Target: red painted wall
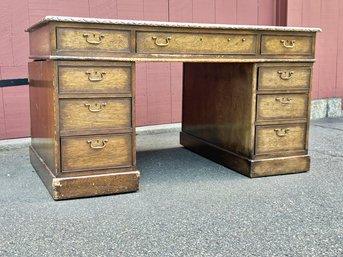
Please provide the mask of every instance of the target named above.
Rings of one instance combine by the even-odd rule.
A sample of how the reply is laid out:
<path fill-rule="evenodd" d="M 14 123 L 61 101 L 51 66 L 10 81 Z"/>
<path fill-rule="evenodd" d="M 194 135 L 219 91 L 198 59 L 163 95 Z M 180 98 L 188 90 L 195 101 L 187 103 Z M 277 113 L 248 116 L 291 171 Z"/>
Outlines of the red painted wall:
<path fill-rule="evenodd" d="M 221 23 L 232 24 L 287 25 L 323 27 L 323 31 L 318 40 L 317 54 L 318 62 L 315 67 L 314 80 L 314 98 L 333 97 L 343 97 L 343 73 L 337 72 L 343 69 L 343 8 L 342 1 L 334 0 L 223 0 L 76 0 L 0 0 L 0 29 L 2 36 L 0 43 L 0 79 L 27 77 L 28 35 L 23 30 L 47 15 L 55 15 L 146 20 L 163 21 Z M 137 63 L 137 126 L 157 124 L 180 122 L 181 118 L 182 78 L 182 65 L 178 63 Z M 0 89 L 0 138 L 29 137 L 29 115 L 28 88 L 24 86 Z"/>
<path fill-rule="evenodd" d="M 312 26 L 321 28 L 322 32 L 318 33 L 316 49 L 316 57 L 317 61 L 314 66 L 313 91 L 312 96 L 314 99 L 332 97 L 343 97 L 343 1 L 339 0 L 288 0 L 287 21 L 288 26 Z"/>

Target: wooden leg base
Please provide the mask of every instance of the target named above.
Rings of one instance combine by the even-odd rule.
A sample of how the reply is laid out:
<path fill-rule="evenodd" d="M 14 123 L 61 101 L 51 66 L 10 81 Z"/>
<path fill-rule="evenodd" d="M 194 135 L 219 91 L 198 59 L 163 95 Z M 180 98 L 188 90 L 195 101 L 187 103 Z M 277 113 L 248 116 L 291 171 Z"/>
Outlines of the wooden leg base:
<path fill-rule="evenodd" d="M 308 171 L 310 167 L 310 156 L 306 155 L 299 156 L 283 157 L 277 158 L 257 160 L 251 160 L 251 170 L 250 177 L 259 177 L 277 175 L 300 173 Z"/>
<path fill-rule="evenodd" d="M 76 198 L 113 194 L 120 193 L 133 192 L 139 190 L 139 183 L 140 175 L 139 171 L 132 171 L 116 173 L 93 175 L 66 177 L 56 177 L 50 170 L 34 149 L 30 146 L 30 157 L 31 163 L 34 168 L 49 191 L 54 200 L 58 200 Z"/>
<path fill-rule="evenodd" d="M 297 173 L 308 171 L 310 166 L 310 158 L 308 155 L 274 158 L 258 160 L 253 160 L 226 150 L 215 145 L 193 136 L 184 132 L 180 132 L 180 142 L 183 146 L 192 151 L 207 158 L 236 171 L 244 175 L 252 178 L 257 177 Z"/>

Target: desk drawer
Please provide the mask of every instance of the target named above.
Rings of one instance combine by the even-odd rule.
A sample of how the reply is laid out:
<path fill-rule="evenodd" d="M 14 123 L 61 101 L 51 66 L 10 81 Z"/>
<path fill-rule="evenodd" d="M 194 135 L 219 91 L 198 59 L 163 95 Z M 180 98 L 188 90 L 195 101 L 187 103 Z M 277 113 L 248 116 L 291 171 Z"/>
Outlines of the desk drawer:
<path fill-rule="evenodd" d="M 94 66 L 79 66 L 77 65 L 67 66 L 62 65 L 58 66 L 59 90 L 60 93 L 131 93 L 131 67 L 109 66 L 102 66 L 97 63 L 94 63 Z"/>
<path fill-rule="evenodd" d="M 260 67 L 258 74 L 258 90 L 279 90 L 300 89 L 308 89 L 310 85 L 311 75 L 311 67 L 283 66 L 279 66 L 277 67 Z"/>
<path fill-rule="evenodd" d="M 124 98 L 120 99 L 102 98 L 97 99 L 68 99 L 60 100 L 60 131 L 77 130 L 88 130 L 122 128 L 131 128 L 131 99 Z"/>
<path fill-rule="evenodd" d="M 269 120 L 286 119 L 292 119 L 307 118 L 307 109 L 308 95 L 304 94 L 278 94 L 276 95 L 257 95 L 257 121 Z"/>
<path fill-rule="evenodd" d="M 262 35 L 261 48 L 261 54 L 274 55 L 313 55 L 312 42 L 312 37 L 308 36 L 276 35 Z"/>
<path fill-rule="evenodd" d="M 131 134 L 122 134 L 116 135 L 110 134 L 108 135 L 87 136 L 71 137 L 66 137 L 61 139 L 61 143 L 62 171 L 66 172 L 69 171 L 83 170 L 109 168 L 128 167 L 132 165 L 132 138 Z"/>
<path fill-rule="evenodd" d="M 262 126 L 256 126 L 256 132 L 255 153 L 256 155 L 288 151 L 294 151 L 305 150 L 306 142 L 306 124 L 295 124 L 290 125 L 284 125 Z"/>
<path fill-rule="evenodd" d="M 99 29 L 87 28 L 57 28 L 56 36 L 57 46 L 57 51 L 95 51 L 126 52 L 130 52 L 130 31 L 112 30 Z"/>
<path fill-rule="evenodd" d="M 233 34 L 235 35 L 225 34 L 204 34 L 174 33 L 148 32 L 137 32 L 137 53 L 154 53 L 189 54 L 256 54 L 256 44 L 257 40 L 256 35 L 242 35 Z"/>

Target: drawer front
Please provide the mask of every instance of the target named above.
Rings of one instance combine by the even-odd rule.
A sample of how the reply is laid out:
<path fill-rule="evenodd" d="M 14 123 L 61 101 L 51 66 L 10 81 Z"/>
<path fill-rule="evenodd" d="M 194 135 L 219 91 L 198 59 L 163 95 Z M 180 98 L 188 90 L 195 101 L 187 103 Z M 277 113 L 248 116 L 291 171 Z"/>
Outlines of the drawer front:
<path fill-rule="evenodd" d="M 306 142 L 306 124 L 296 124 L 294 125 L 284 125 L 262 126 L 256 126 L 256 134 L 255 153 L 256 155 L 261 154 L 289 151 L 294 151 L 305 150 Z"/>
<path fill-rule="evenodd" d="M 97 66 L 58 66 L 59 86 L 59 92 L 62 93 L 131 93 L 131 67 L 119 67 Z"/>
<path fill-rule="evenodd" d="M 128 167 L 132 165 L 132 143 L 131 134 L 126 134 L 114 135 L 108 135 L 86 136 L 62 138 L 61 142 L 62 172 L 72 171 L 107 168 L 124 167 Z"/>
<path fill-rule="evenodd" d="M 308 96 L 305 94 L 279 94 L 275 95 L 257 95 L 257 121 L 269 120 L 307 118 L 307 108 Z"/>
<path fill-rule="evenodd" d="M 130 52 L 130 31 L 110 30 L 97 29 L 77 28 L 57 28 L 56 36 L 57 38 L 57 50 L 74 51 L 100 51 L 123 52 Z"/>
<path fill-rule="evenodd" d="M 200 34 L 178 33 L 143 32 L 137 32 L 137 53 L 154 53 L 197 54 L 256 54 L 256 41 L 257 43 L 256 35 L 241 35 L 219 34 Z"/>
<path fill-rule="evenodd" d="M 131 99 L 117 99 L 101 98 L 99 99 L 68 99 L 60 100 L 60 128 L 62 131 L 75 130 L 91 130 L 98 129 L 129 128 L 132 126 L 131 121 Z"/>
<path fill-rule="evenodd" d="M 259 67 L 258 80 L 258 90 L 279 90 L 300 89 L 308 89 L 310 85 L 311 75 L 311 67 L 282 66 L 277 67 Z"/>
<path fill-rule="evenodd" d="M 313 55 L 312 44 L 312 37 L 308 36 L 274 35 L 262 35 L 261 48 L 261 54 L 276 55 Z"/>

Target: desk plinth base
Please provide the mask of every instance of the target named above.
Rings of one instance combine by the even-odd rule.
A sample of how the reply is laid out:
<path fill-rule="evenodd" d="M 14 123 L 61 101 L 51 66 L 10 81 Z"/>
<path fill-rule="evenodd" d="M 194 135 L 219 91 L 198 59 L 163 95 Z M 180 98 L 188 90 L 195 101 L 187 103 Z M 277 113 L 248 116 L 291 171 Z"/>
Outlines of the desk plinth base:
<path fill-rule="evenodd" d="M 267 176 L 288 174 L 305 172 L 309 170 L 310 164 L 310 157 L 307 155 L 273 158 L 257 160 L 253 160 L 226 150 L 199 138 L 193 136 L 184 132 L 180 132 L 180 143 L 186 148 L 198 154 L 236 171 L 246 176 L 253 178 Z"/>
<path fill-rule="evenodd" d="M 35 170 L 50 193 L 54 200 L 59 200 L 77 198 L 122 193 L 133 192 L 139 190 L 139 185 L 140 175 L 139 171 L 132 171 L 106 174 L 82 176 L 64 177 L 56 177 L 50 170 L 36 151 L 30 146 L 30 157 L 31 163 Z"/>

